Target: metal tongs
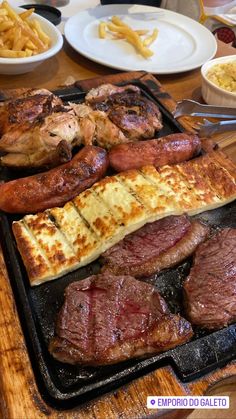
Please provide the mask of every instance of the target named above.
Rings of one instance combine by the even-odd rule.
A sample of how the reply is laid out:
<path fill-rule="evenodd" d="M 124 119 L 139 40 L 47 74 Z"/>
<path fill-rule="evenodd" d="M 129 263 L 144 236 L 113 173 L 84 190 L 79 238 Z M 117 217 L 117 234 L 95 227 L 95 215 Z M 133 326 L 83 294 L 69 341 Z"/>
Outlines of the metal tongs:
<path fill-rule="evenodd" d="M 177 106 L 173 116 L 176 118 L 185 115 L 198 116 L 215 118 L 224 119 L 231 119 L 227 121 L 211 122 L 206 119 L 205 118 L 203 123 L 199 123 L 199 131 L 198 133 L 200 137 L 211 135 L 220 132 L 236 130 L 236 108 L 232 108 L 220 106 L 204 105 L 192 100 L 184 100 L 177 103 Z"/>

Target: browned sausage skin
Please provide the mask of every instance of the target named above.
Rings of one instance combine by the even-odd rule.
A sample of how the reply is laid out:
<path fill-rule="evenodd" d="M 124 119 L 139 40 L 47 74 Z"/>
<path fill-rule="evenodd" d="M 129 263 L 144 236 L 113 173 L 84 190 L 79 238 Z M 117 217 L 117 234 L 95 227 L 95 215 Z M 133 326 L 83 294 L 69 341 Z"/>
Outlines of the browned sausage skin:
<path fill-rule="evenodd" d="M 78 194 L 89 187 L 99 179 L 104 176 L 108 166 L 108 157 L 106 151 L 101 148 L 93 146 L 87 146 L 77 153 L 71 161 L 46 172 L 23 178 L 20 178 L 0 185 L 0 209 L 10 213 L 35 213 L 56 206 L 60 206 L 72 199 Z"/>
<path fill-rule="evenodd" d="M 118 172 L 133 169 L 137 169 L 146 165 L 152 165 L 159 167 L 168 164 L 175 164 L 190 159 L 199 153 L 201 148 L 201 143 L 199 138 L 196 134 L 180 133 L 176 133 L 161 138 L 117 145 L 112 148 L 109 153 L 110 166 Z"/>

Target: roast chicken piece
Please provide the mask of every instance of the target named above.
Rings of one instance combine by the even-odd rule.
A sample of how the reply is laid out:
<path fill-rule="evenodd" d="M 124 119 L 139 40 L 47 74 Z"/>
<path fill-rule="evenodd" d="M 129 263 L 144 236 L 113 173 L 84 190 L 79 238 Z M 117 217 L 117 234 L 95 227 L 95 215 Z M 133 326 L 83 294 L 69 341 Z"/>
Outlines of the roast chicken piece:
<path fill-rule="evenodd" d="M 160 111 L 151 101 L 141 96 L 139 88 L 134 86 L 119 87 L 108 84 L 92 90 L 87 94 L 85 104 L 71 104 L 64 106 L 61 100 L 45 89 L 24 89 L 14 90 L 13 99 L 5 103 L 0 109 L 0 152 L 2 156 L 0 160 L 1 165 L 13 168 L 50 168 L 70 160 L 72 156 L 72 148 L 76 145 L 98 145 L 108 149 L 115 145 L 152 137 L 156 131 L 162 128 Z"/>
<path fill-rule="evenodd" d="M 123 143 L 127 143 L 129 140 L 123 133 L 108 117 L 105 112 L 101 111 L 94 111 L 90 106 L 82 104 L 71 104 L 75 113 L 78 118 L 79 127 L 80 129 L 80 136 L 82 144 L 87 145 L 98 145 L 105 148 L 110 148 L 114 145 Z"/>
<path fill-rule="evenodd" d="M 67 130 L 61 129 L 65 123 L 66 113 L 61 99 L 45 89 L 15 89 L 5 93 L 5 97 L 11 96 L 11 100 L 5 101 L 0 110 L 0 133 L 2 137 L 0 141 L 0 152 L 3 155 L 0 160 L 2 165 L 19 168 L 48 166 L 55 165 L 71 159 L 71 147 L 68 147 L 67 142 L 71 137 Z M 62 139 L 58 134 L 62 130 L 63 135 Z M 71 120 L 71 116 L 66 118 Z M 53 117 L 49 116 L 54 113 Z"/>
<path fill-rule="evenodd" d="M 16 89 L 12 91 L 13 96 L 11 100 L 5 102 L 0 108 L 0 136 L 10 131 L 16 127 L 19 129 L 21 125 L 28 128 L 34 121 L 52 113 L 56 107 L 64 106 L 60 98 L 54 95 L 46 89 L 37 90 L 32 89 L 28 90 L 20 89 Z"/>
<path fill-rule="evenodd" d="M 140 90 L 139 87 L 132 85 L 127 85 L 122 87 L 114 85 L 107 83 L 108 84 L 103 84 L 95 88 L 92 88 L 87 94 L 85 98 L 85 102 L 88 104 L 92 105 L 96 103 L 97 102 L 102 102 L 109 98 L 112 95 L 118 93 L 131 92 L 135 92 L 140 94 Z"/>
<path fill-rule="evenodd" d="M 134 86 L 119 87 L 107 84 L 109 85 L 103 85 L 96 89 L 91 90 L 86 97 L 86 102 L 95 110 L 99 110 L 105 112 L 109 118 L 123 133 L 131 142 L 154 137 L 156 131 L 158 131 L 163 127 L 161 114 L 157 106 L 153 102 L 142 96 L 139 87 Z"/>
<path fill-rule="evenodd" d="M 31 124 L 31 128 L 19 125 L 5 134 L 0 141 L 0 152 L 5 153 L 0 159 L 2 165 L 14 168 L 28 168 L 53 167 L 70 160 L 72 156 L 72 147 L 76 144 L 80 144 L 79 136 L 79 127 L 78 120 L 72 112 L 56 112 L 44 118 L 36 124 Z"/>
<path fill-rule="evenodd" d="M 60 98 L 54 95 L 46 89 L 17 89 L 12 92 L 13 96 L 12 100 L 5 102 L 0 111 L 0 133 L 2 136 L 0 142 L 0 152 L 2 156 L 0 159 L 1 165 L 19 169 L 26 168 L 30 168 L 53 167 L 70 160 L 72 156 L 71 149 L 76 144 L 80 144 L 80 140 L 78 139 L 79 129 L 78 121 L 70 107 L 64 106 Z"/>

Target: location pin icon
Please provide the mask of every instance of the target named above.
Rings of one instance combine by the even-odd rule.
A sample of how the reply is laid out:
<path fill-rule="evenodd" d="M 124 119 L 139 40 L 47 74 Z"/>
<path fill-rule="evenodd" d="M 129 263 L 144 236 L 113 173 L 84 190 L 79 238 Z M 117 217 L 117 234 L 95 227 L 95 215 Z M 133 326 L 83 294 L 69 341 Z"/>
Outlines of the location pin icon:
<path fill-rule="evenodd" d="M 153 398 L 150 403 L 153 405 L 155 404 L 155 400 Z"/>

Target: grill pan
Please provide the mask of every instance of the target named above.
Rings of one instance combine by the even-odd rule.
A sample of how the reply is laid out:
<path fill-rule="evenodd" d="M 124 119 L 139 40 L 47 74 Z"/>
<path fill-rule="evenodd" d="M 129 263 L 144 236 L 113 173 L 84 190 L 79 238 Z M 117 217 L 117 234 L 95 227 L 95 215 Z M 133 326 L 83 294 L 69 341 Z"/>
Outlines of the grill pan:
<path fill-rule="evenodd" d="M 0 213 L 1 242 L 10 280 L 33 369 L 40 392 L 45 401 L 54 407 L 60 409 L 70 408 L 95 398 L 151 371 L 165 365 L 171 365 L 182 382 L 190 381 L 229 362 L 236 358 L 236 323 L 216 332 L 211 332 L 195 327 L 193 339 L 188 343 L 147 359 L 126 361 L 113 366 L 95 367 L 72 366 L 58 362 L 49 353 L 47 349 L 50 338 L 53 336 L 56 317 L 63 302 L 64 289 L 69 283 L 99 272 L 100 267 L 98 262 L 94 262 L 87 266 L 66 275 L 54 281 L 43 284 L 34 288 L 30 287 L 26 272 L 17 249 L 11 227 L 12 221 L 22 217 Z M 165 299 L 172 312 L 184 314 L 182 302 L 182 284 L 189 272 L 191 264 L 191 257 L 174 269 L 170 269 L 149 278 L 149 282 L 155 285 Z M 236 201 L 221 208 L 200 214 L 198 218 L 208 223 L 216 230 L 225 227 L 236 227 Z M 158 104 L 163 116 L 163 129 L 158 133 L 159 137 L 172 133 L 184 131 L 182 127 L 153 95 L 151 90 L 140 81 L 136 81 L 132 83 L 138 85 L 144 95 Z M 73 87 L 54 92 L 65 101 L 83 102 L 85 94 L 77 87 Z M 2 169 L 0 175 L 1 179 L 10 180 L 12 175 L 7 169 Z"/>

